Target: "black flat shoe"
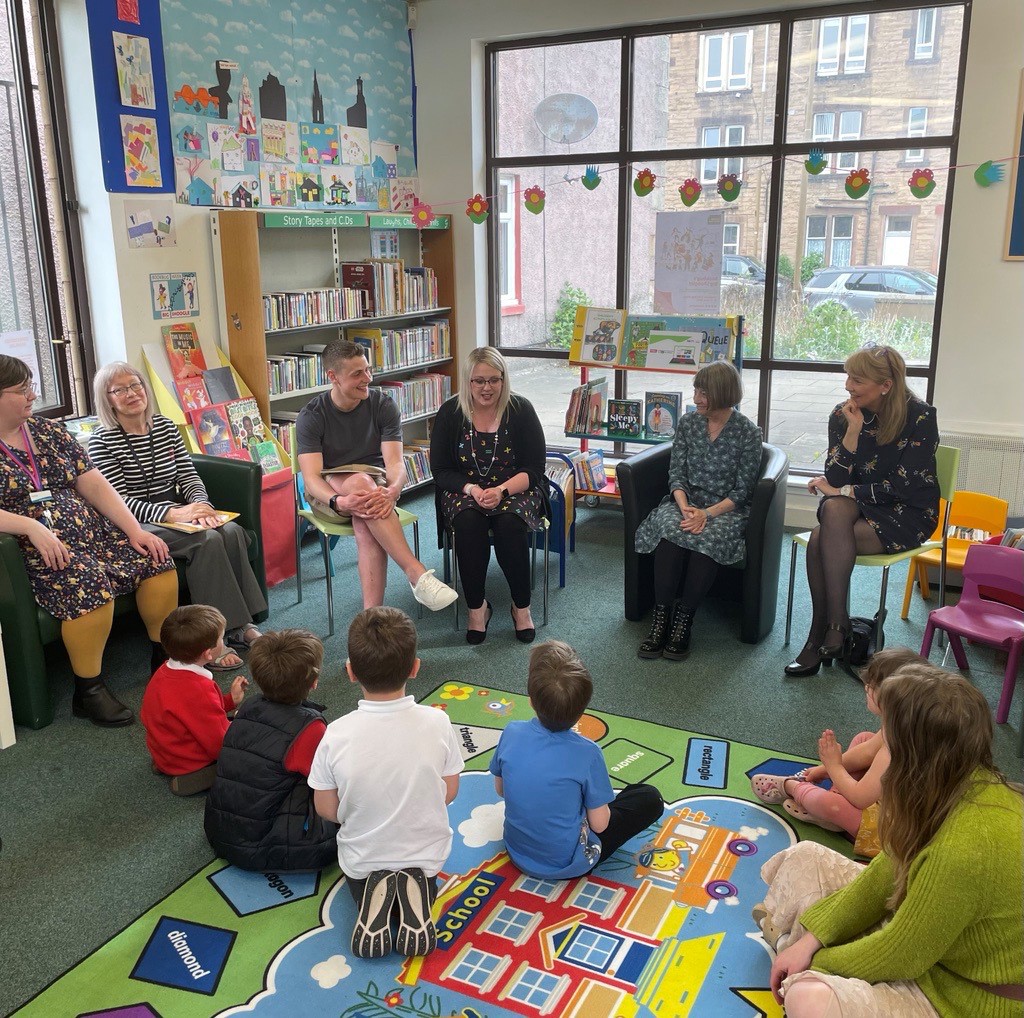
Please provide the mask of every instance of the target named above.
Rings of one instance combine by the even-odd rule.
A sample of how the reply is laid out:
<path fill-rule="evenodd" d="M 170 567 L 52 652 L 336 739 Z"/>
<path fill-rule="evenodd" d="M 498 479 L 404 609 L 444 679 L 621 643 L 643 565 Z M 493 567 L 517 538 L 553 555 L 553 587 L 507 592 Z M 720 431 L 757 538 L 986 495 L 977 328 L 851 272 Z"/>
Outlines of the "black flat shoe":
<path fill-rule="evenodd" d="M 486 637 L 490 621 L 493 614 L 493 609 L 489 602 L 485 601 L 486 610 L 485 623 L 485 628 L 483 631 L 468 629 L 466 631 L 466 643 L 473 645 L 478 645 L 483 643 Z"/>
<path fill-rule="evenodd" d="M 817 674 L 823 660 L 818 648 L 809 640 L 794 660 L 785 666 L 784 673 L 791 677 L 803 677 Z"/>
<path fill-rule="evenodd" d="M 515 631 L 515 636 L 518 641 L 525 644 L 529 644 L 535 641 L 536 631 L 534 627 L 523 629 L 515 628 L 515 621 L 514 610 L 510 606 L 510 613 L 512 614 L 513 624 Z"/>

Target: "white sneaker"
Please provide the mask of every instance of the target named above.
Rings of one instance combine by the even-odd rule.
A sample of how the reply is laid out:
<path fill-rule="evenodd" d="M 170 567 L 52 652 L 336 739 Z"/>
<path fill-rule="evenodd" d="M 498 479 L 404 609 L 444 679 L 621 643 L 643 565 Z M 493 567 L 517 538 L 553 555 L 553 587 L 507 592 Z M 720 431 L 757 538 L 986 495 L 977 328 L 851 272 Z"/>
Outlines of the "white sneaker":
<path fill-rule="evenodd" d="M 415 585 L 410 584 L 414 598 L 420 603 L 432 611 L 439 611 L 449 606 L 457 600 L 458 596 L 457 592 L 434 575 L 435 570 L 431 569 L 426 571 L 420 576 Z"/>

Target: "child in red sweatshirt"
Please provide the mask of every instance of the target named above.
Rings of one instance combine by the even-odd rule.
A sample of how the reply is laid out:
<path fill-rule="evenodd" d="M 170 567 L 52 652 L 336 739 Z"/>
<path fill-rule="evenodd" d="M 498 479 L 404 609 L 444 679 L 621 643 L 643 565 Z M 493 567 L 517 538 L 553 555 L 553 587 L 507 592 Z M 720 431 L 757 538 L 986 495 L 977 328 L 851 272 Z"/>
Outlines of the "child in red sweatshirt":
<path fill-rule="evenodd" d="M 190 795 L 208 789 L 213 783 L 216 762 L 229 724 L 227 714 L 242 702 L 249 681 L 242 675 L 235 678 L 228 693 L 222 694 L 211 673 L 204 666 L 220 653 L 226 625 L 224 616 L 215 608 L 204 604 L 178 607 L 168 615 L 161 628 L 161 643 L 169 658 L 153 675 L 144 693 L 140 715 L 155 771 L 172 776 L 171 791 L 179 795 Z"/>

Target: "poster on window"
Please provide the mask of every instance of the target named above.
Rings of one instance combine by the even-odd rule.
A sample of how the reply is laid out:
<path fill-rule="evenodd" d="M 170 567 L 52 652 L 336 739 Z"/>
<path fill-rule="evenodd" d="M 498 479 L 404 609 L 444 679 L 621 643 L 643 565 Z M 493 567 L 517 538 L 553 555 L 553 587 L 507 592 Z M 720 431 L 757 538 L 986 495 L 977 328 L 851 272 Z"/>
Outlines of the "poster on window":
<path fill-rule="evenodd" d="M 697 316 L 720 314 L 724 215 L 721 211 L 658 212 L 656 219 L 655 247 L 654 309 L 656 313 Z"/>
<path fill-rule="evenodd" d="M 0 332 L 0 353 L 19 359 L 27 365 L 37 386 L 39 386 L 41 379 L 35 337 L 31 330 L 20 330 L 8 332 Z"/>

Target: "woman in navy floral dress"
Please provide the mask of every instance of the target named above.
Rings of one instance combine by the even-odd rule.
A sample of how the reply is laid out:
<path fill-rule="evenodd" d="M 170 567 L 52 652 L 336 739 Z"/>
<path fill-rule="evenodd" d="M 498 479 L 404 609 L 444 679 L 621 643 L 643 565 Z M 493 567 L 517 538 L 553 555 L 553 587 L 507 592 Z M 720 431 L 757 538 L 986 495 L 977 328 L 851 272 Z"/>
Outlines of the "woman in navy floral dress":
<path fill-rule="evenodd" d="M 20 360 L 0 354 L 0 532 L 17 537 L 35 599 L 44 610 L 61 620 L 61 633 L 76 677 L 72 712 L 102 726 L 124 725 L 132 721 L 132 712 L 112 695 L 101 678 L 102 656 L 111 627 L 114 598 L 134 590 L 138 608 L 153 643 L 153 666 L 163 659 L 158 637 L 164 617 L 177 605 L 178 582 L 166 545 L 159 537 L 144 530 L 115 491 L 62 424 L 31 415 L 36 393 L 29 368 Z"/>
<path fill-rule="evenodd" d="M 441 405 L 431 435 L 430 460 L 442 526 L 454 528 L 456 557 L 469 611 L 466 638 L 471 645 L 484 642 L 492 608 L 484 596 L 492 534 L 496 558 L 509 584 L 516 637 L 520 642 L 531 643 L 537 633 L 530 613 L 529 535 L 548 511 L 545 474 L 546 448 L 542 426 L 530 401 L 510 391 L 504 357 L 491 346 L 472 349 L 464 365 L 460 394 Z"/>
<path fill-rule="evenodd" d="M 787 675 L 810 675 L 842 653 L 850 625 L 847 606 L 850 579 L 857 555 L 890 554 L 916 547 L 932 537 L 938 518 L 939 489 L 936 474 L 936 452 L 939 442 L 935 409 L 908 392 L 903 356 L 889 346 L 864 347 L 849 357 L 844 366 L 850 399 L 834 408 L 828 421 L 829 446 L 824 475 L 810 479 L 808 490 L 823 497 L 818 508 L 819 526 L 812 531 L 807 550 L 807 573 L 813 608 L 810 630 L 805 646 L 785 670 Z"/>

